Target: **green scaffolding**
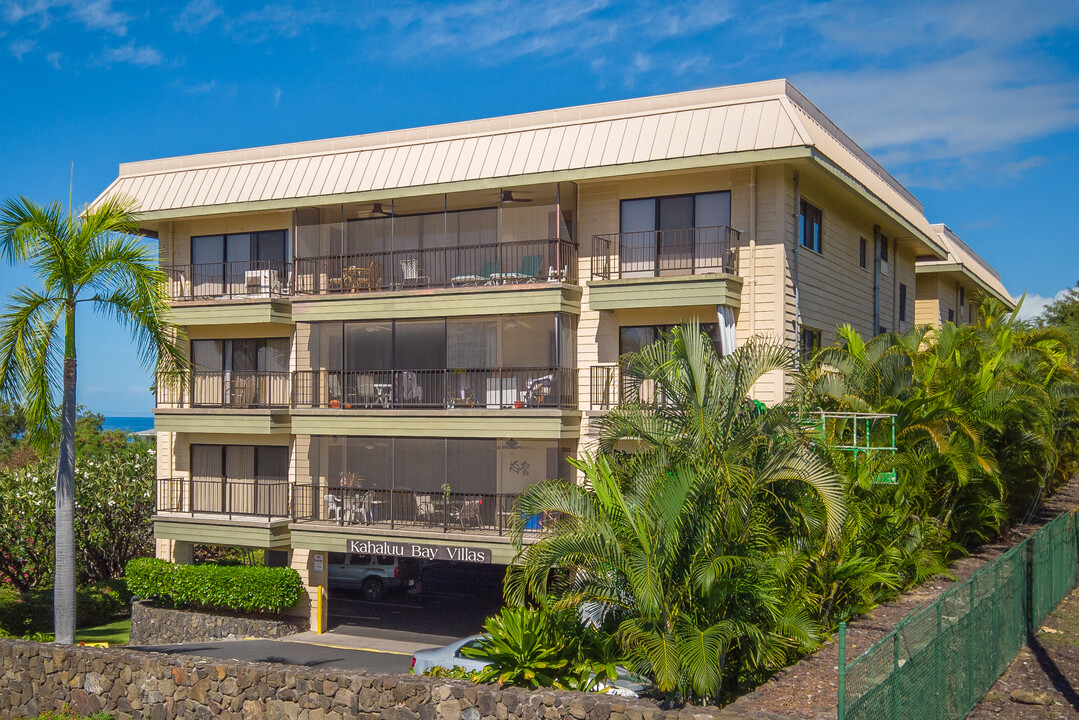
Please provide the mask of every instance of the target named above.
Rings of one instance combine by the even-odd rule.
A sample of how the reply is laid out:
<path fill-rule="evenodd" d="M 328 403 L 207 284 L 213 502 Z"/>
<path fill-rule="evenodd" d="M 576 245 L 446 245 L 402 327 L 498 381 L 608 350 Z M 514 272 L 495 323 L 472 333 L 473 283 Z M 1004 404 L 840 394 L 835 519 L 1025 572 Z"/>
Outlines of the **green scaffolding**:
<path fill-rule="evenodd" d="M 837 449 L 853 453 L 856 468 L 862 456 L 872 453 L 896 453 L 896 415 L 888 413 L 875 413 L 828 411 L 819 411 L 802 416 L 802 425 L 810 436 Z M 897 484 L 897 472 L 893 469 L 875 475 L 874 484 Z"/>
<path fill-rule="evenodd" d="M 901 620 L 892 631 L 851 662 L 846 663 L 845 623 L 839 627 L 838 720 L 958 720 L 966 716 L 1013 660 L 1029 636 L 1079 582 L 1079 523 L 1074 512 L 1060 516 L 993 562 L 979 569 L 969 580 L 950 587 L 938 599 Z"/>

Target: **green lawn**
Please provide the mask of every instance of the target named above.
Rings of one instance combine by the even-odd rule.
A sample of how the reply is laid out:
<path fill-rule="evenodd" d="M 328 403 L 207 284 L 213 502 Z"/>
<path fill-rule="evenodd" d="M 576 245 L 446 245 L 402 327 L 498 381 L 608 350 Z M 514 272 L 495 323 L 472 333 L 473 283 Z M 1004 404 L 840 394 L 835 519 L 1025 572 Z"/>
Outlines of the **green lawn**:
<path fill-rule="evenodd" d="M 130 618 L 104 625 L 76 630 L 75 641 L 88 643 L 107 642 L 110 646 L 117 645 L 125 645 L 129 642 L 130 626 Z"/>

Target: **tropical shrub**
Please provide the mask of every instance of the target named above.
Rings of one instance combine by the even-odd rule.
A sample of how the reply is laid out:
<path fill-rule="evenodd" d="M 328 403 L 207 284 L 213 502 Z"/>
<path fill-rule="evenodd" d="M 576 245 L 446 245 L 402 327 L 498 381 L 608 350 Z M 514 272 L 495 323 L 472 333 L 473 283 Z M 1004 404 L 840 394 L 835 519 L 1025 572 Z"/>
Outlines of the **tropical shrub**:
<path fill-rule="evenodd" d="M 599 421 L 600 455 L 574 461 L 587 480 L 584 485 L 552 480 L 529 487 L 519 499 L 512 534 L 519 551 L 505 581 L 507 601 L 519 605 L 532 598 L 553 598 L 554 607 L 589 612 L 596 621 L 614 623 L 617 642 L 632 669 L 651 678 L 659 692 L 672 699 L 706 703 L 755 683 L 799 654 L 817 646 L 822 632 L 813 615 L 820 599 L 806 594 L 807 549 L 821 546 L 842 532 L 845 510 L 842 483 L 813 446 L 793 410 L 786 406 L 763 410 L 746 400 L 751 386 L 768 372 L 795 369 L 795 357 L 779 344 L 756 339 L 720 360 L 710 340 L 693 325 L 674 329 L 670 336 L 623 360 L 623 372 L 631 392 L 647 386 L 660 402 L 636 401 L 619 406 Z M 555 519 L 532 544 L 523 545 L 523 519 L 543 512 Z M 631 438 L 638 448 L 631 455 L 617 452 L 618 443 Z"/>
<path fill-rule="evenodd" d="M 126 565 L 126 579 L 131 592 L 141 597 L 156 597 L 180 607 L 256 612 L 278 613 L 297 604 L 306 592 L 298 572 L 290 568 L 175 564 L 154 558 L 135 558 Z"/>
<path fill-rule="evenodd" d="M 441 676 L 466 677 L 479 682 L 493 682 L 529 688 L 548 687 L 586 691 L 594 690 L 606 681 L 616 679 L 617 671 L 608 635 L 584 625 L 571 613 L 531 607 L 503 607 L 499 614 L 488 618 L 484 626 L 485 634 L 478 647 L 466 647 L 462 651 L 466 656 L 490 661 L 491 665 L 485 670 L 470 673 L 459 668 L 435 673 Z"/>

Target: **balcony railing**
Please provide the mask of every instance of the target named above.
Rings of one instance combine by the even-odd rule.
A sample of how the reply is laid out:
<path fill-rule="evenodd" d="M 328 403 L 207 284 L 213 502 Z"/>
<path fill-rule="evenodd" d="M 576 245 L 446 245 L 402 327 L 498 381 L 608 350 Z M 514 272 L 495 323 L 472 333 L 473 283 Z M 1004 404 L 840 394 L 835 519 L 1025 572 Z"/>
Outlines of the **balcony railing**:
<path fill-rule="evenodd" d="M 260 260 L 180 265 L 162 268 L 167 275 L 169 296 L 173 300 L 195 300 L 249 298 L 270 298 L 287 296 L 290 291 L 289 263 L 273 260 Z"/>
<path fill-rule="evenodd" d="M 577 408 L 577 370 L 570 368 L 459 369 L 359 371 L 298 371 L 293 373 L 293 408 L 372 409 L 533 408 L 552 408 L 573 409 Z"/>
<path fill-rule="evenodd" d="M 554 239 L 401 250 L 391 250 L 300 258 L 296 260 L 295 293 L 300 294 L 324 294 L 366 292 L 420 288 L 437 288 L 483 286 L 545 282 L 577 282 L 577 249 L 571 241 Z"/>
<path fill-rule="evenodd" d="M 405 528 L 447 532 L 465 532 L 504 535 L 508 534 L 517 494 L 475 493 L 375 489 L 362 487 L 328 487 L 316 484 L 296 485 L 293 492 L 293 521 L 330 524 L 340 526 L 366 526 L 392 529 Z M 535 516 L 524 519 L 525 531 L 539 531 L 550 519 L 546 517 Z"/>
<path fill-rule="evenodd" d="M 186 387 L 181 392 L 180 383 L 160 379 L 157 389 L 157 406 L 165 408 L 263 408 L 288 407 L 290 400 L 290 374 L 286 372 L 254 371 L 247 372 L 235 371 L 194 371 L 189 373 Z"/>
<path fill-rule="evenodd" d="M 289 484 L 287 478 L 259 478 L 248 480 L 218 479 L 196 479 L 180 477 L 157 479 L 156 508 L 157 513 L 196 515 L 217 515 L 232 518 L 290 518 Z"/>
<path fill-rule="evenodd" d="M 649 406 L 656 407 L 668 404 L 662 392 L 658 391 L 653 380 L 645 380 L 634 383 L 623 375 L 619 365 L 592 365 L 589 370 L 590 402 L 590 409 L 594 411 L 609 411 L 614 407 L 623 403 L 636 402 Z"/>
<path fill-rule="evenodd" d="M 618 278 L 657 277 L 717 273 L 737 274 L 737 253 L 740 233 L 726 226 L 619 233 L 592 236 L 591 276 L 593 280 Z"/>

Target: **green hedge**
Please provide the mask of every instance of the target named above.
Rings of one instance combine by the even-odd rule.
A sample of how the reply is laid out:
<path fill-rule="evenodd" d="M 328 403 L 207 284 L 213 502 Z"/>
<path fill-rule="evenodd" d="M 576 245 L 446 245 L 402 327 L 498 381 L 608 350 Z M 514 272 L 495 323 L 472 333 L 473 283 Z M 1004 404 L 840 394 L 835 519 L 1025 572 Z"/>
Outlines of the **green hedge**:
<path fill-rule="evenodd" d="M 51 632 L 53 628 L 53 598 L 51 589 L 33 591 L 21 595 L 11 587 L 0 587 L 0 631 L 17 636 L 29 634 Z M 108 623 L 129 613 L 130 593 L 123 579 L 105 581 L 78 588 L 76 592 L 76 618 L 78 627 L 91 627 Z"/>
<path fill-rule="evenodd" d="M 298 573 L 290 568 L 175 564 L 162 560 L 150 558 L 135 558 L 126 565 L 126 579 L 131 592 L 143 598 L 157 597 L 182 607 L 231 610 L 246 612 L 280 612 L 298 603 L 306 591 Z"/>

